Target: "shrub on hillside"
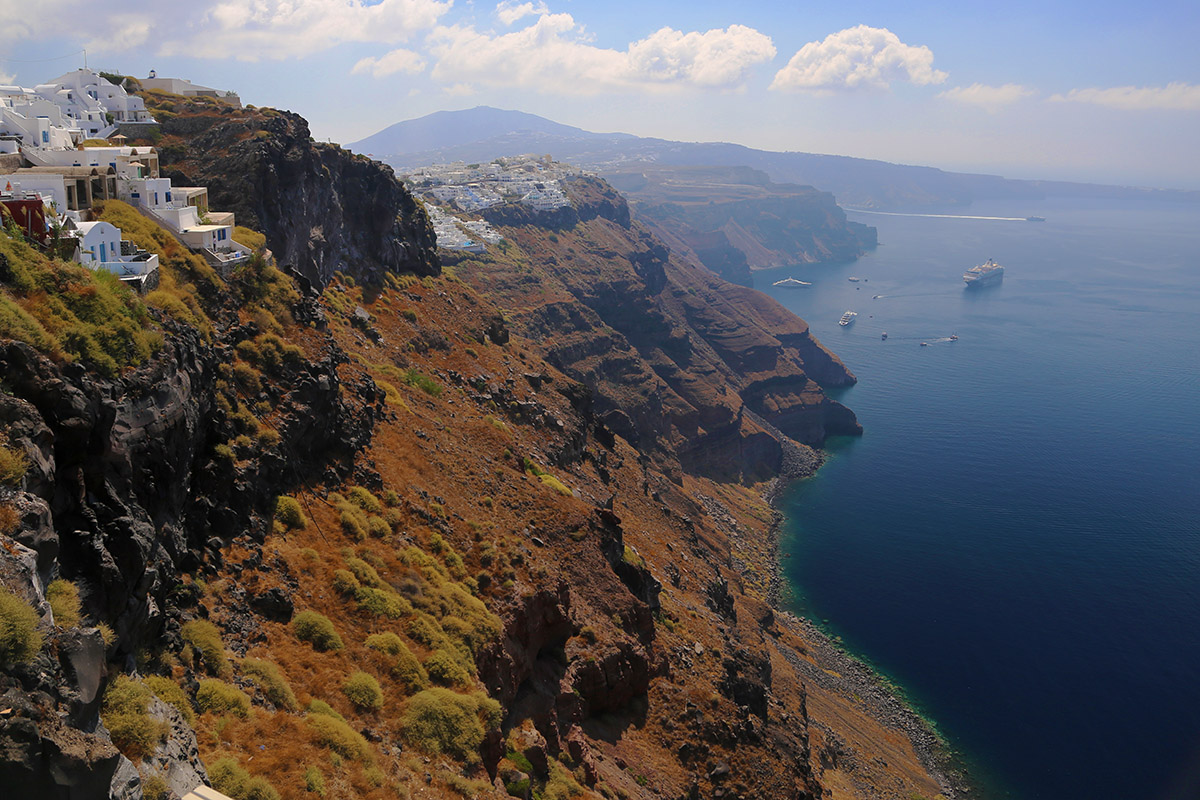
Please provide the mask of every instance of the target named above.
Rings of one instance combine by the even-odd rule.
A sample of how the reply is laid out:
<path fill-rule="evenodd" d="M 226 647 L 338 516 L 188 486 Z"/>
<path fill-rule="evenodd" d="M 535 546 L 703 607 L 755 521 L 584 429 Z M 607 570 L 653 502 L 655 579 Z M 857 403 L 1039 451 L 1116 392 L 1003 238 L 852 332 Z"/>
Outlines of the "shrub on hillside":
<path fill-rule="evenodd" d="M 32 661 L 42 647 L 43 637 L 37 629 L 39 618 L 37 612 L 23 600 L 0 585 L 0 665 L 9 666 Z"/>
<path fill-rule="evenodd" d="M 400 637 L 392 632 L 368 636 L 365 642 L 366 646 L 386 656 L 390 661 L 390 676 L 402 685 L 409 694 L 429 687 L 429 676 L 424 667 Z"/>
<path fill-rule="evenodd" d="M 143 680 L 144 684 L 162 701 L 174 707 L 183 717 L 189 725 L 194 725 L 195 719 L 195 713 L 187 695 L 181 687 L 169 678 L 157 675 L 148 675 Z"/>
<path fill-rule="evenodd" d="M 268 700 L 278 708 L 287 711 L 298 711 L 298 704 L 293 691 L 276 664 L 267 660 L 255 658 L 244 658 L 241 663 L 241 670 L 261 689 Z"/>
<path fill-rule="evenodd" d="M 275 518 L 281 522 L 288 530 L 302 530 L 307 528 L 308 522 L 304 514 L 300 502 L 291 496 L 279 496 L 276 501 Z"/>
<path fill-rule="evenodd" d="M 260 776 L 253 776 L 232 757 L 224 757 L 208 766 L 209 779 L 214 789 L 236 800 L 280 800 L 280 795 L 268 780 Z"/>
<path fill-rule="evenodd" d="M 303 611 L 296 615 L 292 621 L 293 632 L 300 640 L 310 643 L 315 649 L 321 651 L 340 650 L 344 647 L 344 643 L 329 619 L 320 613 L 313 611 Z"/>
<path fill-rule="evenodd" d="M 351 727 L 342 719 L 328 715 L 310 713 L 305 720 L 313 731 L 314 739 L 318 744 L 331 750 L 344 758 L 369 764 L 372 760 L 370 747 L 365 738 Z"/>
<path fill-rule="evenodd" d="M 101 709 L 101 718 L 113 742 L 121 753 L 132 760 L 139 760 L 150 754 L 166 736 L 167 728 L 163 723 L 150 717 L 147 710 L 152 694 L 149 688 L 138 681 L 126 675 L 119 675 L 109 686 L 105 694 Z"/>
<path fill-rule="evenodd" d="M 186 623 L 181 630 L 181 638 L 197 652 L 201 655 L 205 670 L 212 675 L 225 678 L 232 676 L 232 668 L 224 652 L 224 646 L 219 629 L 212 623 L 206 620 L 193 620 Z"/>
<path fill-rule="evenodd" d="M 471 683 L 471 673 L 461 664 L 461 657 L 453 654 L 445 649 L 437 649 L 425 660 L 424 667 L 430 679 L 435 683 L 445 686 L 453 686 L 468 687 Z"/>
<path fill-rule="evenodd" d="M 23 450 L 17 447 L 12 447 L 6 444 L 4 440 L 0 438 L 0 485 L 18 486 L 28 470 L 28 460 Z M 2 325 L 0 325 L 0 338 L 7 338 Z"/>
<path fill-rule="evenodd" d="M 377 680 L 371 674 L 361 671 L 356 671 L 343 683 L 342 691 L 354 706 L 359 709 L 373 711 L 382 708 L 384 699 L 381 688 Z"/>
<path fill-rule="evenodd" d="M 230 713 L 243 718 L 249 717 L 250 711 L 250 697 L 236 687 L 218 679 L 208 678 L 200 681 L 196 695 L 197 705 L 202 713 L 210 712 L 218 715 Z"/>
<path fill-rule="evenodd" d="M 56 625 L 65 628 L 74 628 L 79 626 L 81 620 L 79 592 L 75 584 L 60 578 L 51 582 L 46 589 L 46 599 L 50 606 L 53 613 Z"/>
<path fill-rule="evenodd" d="M 479 761 L 478 749 L 488 730 L 499 724 L 501 716 L 499 703 L 480 693 L 465 695 L 441 688 L 432 688 L 423 691 L 411 698 L 403 719 L 405 735 L 413 746 L 433 754 L 445 753 L 471 763 Z"/>

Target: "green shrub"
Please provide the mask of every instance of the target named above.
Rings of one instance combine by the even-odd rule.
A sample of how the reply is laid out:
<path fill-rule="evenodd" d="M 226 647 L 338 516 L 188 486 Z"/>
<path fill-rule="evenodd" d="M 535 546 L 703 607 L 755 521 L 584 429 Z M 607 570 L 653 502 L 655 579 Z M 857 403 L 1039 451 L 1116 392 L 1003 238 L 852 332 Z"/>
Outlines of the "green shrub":
<path fill-rule="evenodd" d="M 361 671 L 356 671 L 343 683 L 342 691 L 355 707 L 361 710 L 375 711 L 382 708 L 384 697 L 378 681 L 371 674 Z"/>
<path fill-rule="evenodd" d="M 414 368 L 409 368 L 402 376 L 402 380 L 406 385 L 415 387 L 433 397 L 437 397 L 441 395 L 444 388 L 433 379 L 421 373 Z"/>
<path fill-rule="evenodd" d="M 277 498 L 275 513 L 275 518 L 285 525 L 290 530 L 302 530 L 307 528 L 308 521 L 298 500 L 292 497 L 284 495 Z"/>
<path fill-rule="evenodd" d="M 368 525 L 365 515 L 360 511 L 356 513 L 349 511 L 343 511 L 341 515 L 340 520 L 343 530 L 356 541 L 362 541 L 366 539 L 368 535 Z"/>
<path fill-rule="evenodd" d="M 232 757 L 224 757 L 208 766 L 209 779 L 214 789 L 236 800 L 280 800 L 280 795 L 268 780 L 260 776 L 253 776 Z"/>
<path fill-rule="evenodd" d="M 45 595 L 53 613 L 56 625 L 65 628 L 74 628 L 79 626 L 81 620 L 79 592 L 75 584 L 60 578 L 53 581 L 48 585 Z"/>
<path fill-rule="evenodd" d="M 246 362 L 236 361 L 233 368 L 233 378 L 241 392 L 250 395 L 258 395 L 262 389 L 260 372 Z"/>
<path fill-rule="evenodd" d="M 292 625 L 295 635 L 302 641 L 308 642 L 318 651 L 340 650 L 344 648 L 344 643 L 329 619 L 320 613 L 313 611 L 302 611 L 293 618 Z"/>
<path fill-rule="evenodd" d="M 230 713 L 242 718 L 250 717 L 250 697 L 236 687 L 218 679 L 208 678 L 200 681 L 196 696 L 197 704 L 202 713 L 211 712 L 217 714 Z"/>
<path fill-rule="evenodd" d="M 372 515 L 368 519 L 368 528 L 370 535 L 379 538 L 385 537 L 391 533 L 391 527 L 385 519 L 379 516 Z"/>
<path fill-rule="evenodd" d="M 32 661 L 42 647 L 43 639 L 42 635 L 37 629 L 39 618 L 35 609 L 4 587 L 0 586 L 0 665 L 8 666 Z"/>
<path fill-rule="evenodd" d="M 333 587 L 339 594 L 348 595 L 353 595 L 362 586 L 353 573 L 347 570 L 339 569 L 334 572 L 332 583 Z"/>
<path fill-rule="evenodd" d="M 326 797 L 326 785 L 323 773 L 315 766 L 310 765 L 306 768 L 304 777 L 305 781 L 306 790 L 317 795 L 321 798 Z"/>
<path fill-rule="evenodd" d="M 346 721 L 331 716 L 310 714 L 306 719 L 313 732 L 315 741 L 322 746 L 326 747 L 341 756 L 350 760 L 368 763 L 372 760 L 370 746 L 362 735 L 352 729 Z"/>
<path fill-rule="evenodd" d="M 150 754 L 165 737 L 168 727 L 149 716 L 147 709 L 152 696 L 150 689 L 138 681 L 125 675 L 119 675 L 107 688 L 101 709 L 101 718 L 113 742 L 121 753 L 132 760 L 139 760 Z"/>
<path fill-rule="evenodd" d="M 327 716 L 343 721 L 346 719 L 325 701 L 320 699 L 313 699 L 310 703 L 307 709 L 308 713 Z"/>
<path fill-rule="evenodd" d="M 23 449 L 11 447 L 0 441 L 0 485 L 18 486 L 28 470 L 28 460 Z M 2 325 L 0 325 L 0 338 L 7 338 Z"/>
<path fill-rule="evenodd" d="M 241 670 L 261 689 L 268 700 L 278 708 L 288 711 L 298 711 L 298 704 L 295 696 L 289 684 L 280 671 L 277 665 L 270 661 L 256 658 L 244 658 L 241 663 Z"/>
<path fill-rule="evenodd" d="M 370 635 L 365 642 L 367 647 L 375 650 L 391 658 L 390 671 L 391 677 L 403 686 L 408 694 L 429 687 L 429 676 L 422 664 L 399 636 L 392 632 Z"/>
<path fill-rule="evenodd" d="M 172 797 L 167 782 L 163 777 L 157 774 L 153 774 L 142 778 L 142 794 L 143 800 L 168 800 Z"/>
<path fill-rule="evenodd" d="M 169 678 L 157 675 L 148 675 L 143 680 L 144 684 L 161 700 L 175 708 L 190 726 L 195 724 L 195 713 L 187 695 L 181 687 Z"/>
<path fill-rule="evenodd" d="M 354 557 L 351 557 L 346 560 L 347 565 L 359 582 L 367 586 L 377 588 L 384 588 L 386 584 L 373 566 L 363 559 Z"/>
<path fill-rule="evenodd" d="M 355 598 L 360 609 L 376 615 L 386 617 L 390 619 L 400 619 L 413 613 L 413 608 L 409 601 L 393 592 L 362 586 L 355 591 Z"/>
<path fill-rule="evenodd" d="M 437 649 L 425 660 L 424 667 L 429 677 L 433 682 L 445 686 L 453 686 L 468 687 L 471 683 L 471 673 L 461 664 L 461 658 L 444 649 Z"/>
<path fill-rule="evenodd" d="M 375 514 L 381 513 L 383 509 L 383 505 L 379 499 L 365 487 L 359 486 L 352 486 L 348 493 L 348 499 L 353 503 L 365 511 Z"/>
<path fill-rule="evenodd" d="M 223 642 L 218 628 L 212 623 L 206 620 L 191 620 L 181 628 L 181 638 L 195 650 L 200 653 L 206 672 L 217 677 L 227 678 L 232 676 L 232 668 L 225 655 Z"/>
<path fill-rule="evenodd" d="M 471 763 L 479 761 L 478 749 L 489 729 L 498 725 L 501 717 L 499 703 L 480 693 L 465 696 L 443 688 L 430 688 L 411 697 L 403 719 L 405 733 L 412 746 L 433 754 L 445 753 Z"/>

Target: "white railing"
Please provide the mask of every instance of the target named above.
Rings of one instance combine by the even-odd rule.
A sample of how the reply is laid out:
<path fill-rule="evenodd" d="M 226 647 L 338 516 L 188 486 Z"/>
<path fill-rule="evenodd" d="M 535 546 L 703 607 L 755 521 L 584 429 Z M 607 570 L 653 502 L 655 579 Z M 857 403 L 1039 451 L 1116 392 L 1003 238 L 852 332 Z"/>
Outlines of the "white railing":
<path fill-rule="evenodd" d="M 147 275 L 157 270 L 159 265 L 158 254 L 152 254 L 145 260 L 117 261 L 91 262 L 85 266 L 95 269 L 103 269 L 121 277 L 133 277 Z"/>

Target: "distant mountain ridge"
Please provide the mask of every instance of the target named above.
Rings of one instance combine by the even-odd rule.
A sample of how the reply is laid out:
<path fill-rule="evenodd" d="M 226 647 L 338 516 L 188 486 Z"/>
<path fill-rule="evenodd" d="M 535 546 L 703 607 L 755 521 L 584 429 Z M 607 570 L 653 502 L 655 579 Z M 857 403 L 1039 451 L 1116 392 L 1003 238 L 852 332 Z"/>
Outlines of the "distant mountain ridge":
<path fill-rule="evenodd" d="M 967 205 L 980 200 L 1036 201 L 1050 197 L 1079 197 L 1200 202 L 1200 192 L 1141 188 L 1057 181 L 1012 180 L 993 175 L 949 172 L 933 167 L 905 165 L 855 157 L 759 150 L 731 143 L 688 143 L 616 133 L 594 133 L 529 114 L 480 106 L 469 110 L 436 113 L 399 123 L 345 147 L 383 161 L 401 171 L 433 163 L 459 161 L 474 162 L 533 152 L 551 154 L 554 158 L 596 170 L 603 176 L 631 172 L 641 164 L 664 166 L 752 167 L 764 172 L 775 182 L 810 185 L 833 194 L 840 205 L 893 210 Z"/>
<path fill-rule="evenodd" d="M 472 109 L 459 111 L 441 111 L 416 119 L 399 122 L 346 147 L 360 153 L 374 153 L 385 159 L 393 155 L 422 152 L 467 145 L 505 134 L 524 134 L 532 138 L 541 135 L 571 139 L 636 138 L 628 134 L 597 134 L 527 113 L 484 106 L 478 106 Z"/>

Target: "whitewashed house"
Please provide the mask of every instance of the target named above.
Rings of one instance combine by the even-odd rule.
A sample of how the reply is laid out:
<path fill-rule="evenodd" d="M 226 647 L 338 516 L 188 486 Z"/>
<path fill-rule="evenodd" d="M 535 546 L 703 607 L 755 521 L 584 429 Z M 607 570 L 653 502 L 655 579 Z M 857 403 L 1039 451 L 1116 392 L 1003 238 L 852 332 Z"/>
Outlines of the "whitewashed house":
<path fill-rule="evenodd" d="M 80 69 L 65 74 L 45 84 L 40 84 L 33 89 L 36 93 L 59 106 L 65 116 L 76 127 L 82 130 L 87 138 L 106 138 L 116 131 L 116 123 L 126 122 L 137 123 L 151 123 L 156 122 L 146 109 L 142 98 L 128 94 L 122 86 L 114 85 L 94 71 L 87 69 Z"/>
<path fill-rule="evenodd" d="M 147 78 L 140 79 L 139 82 L 145 90 L 158 90 L 188 97 L 210 97 L 218 99 L 240 108 L 241 104 L 239 95 L 235 92 L 219 90 L 193 83 L 185 79 L 158 77 L 156 72 L 152 70 Z"/>

